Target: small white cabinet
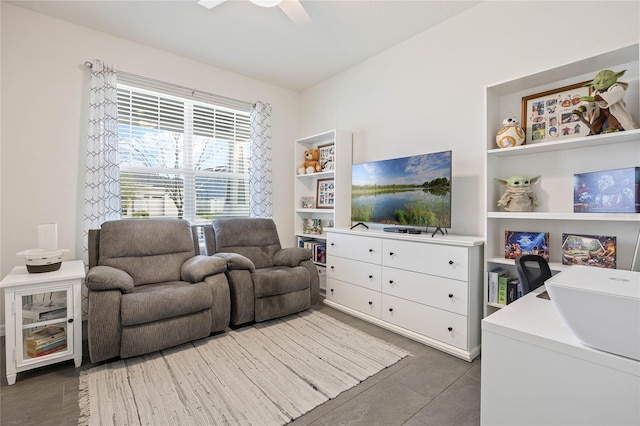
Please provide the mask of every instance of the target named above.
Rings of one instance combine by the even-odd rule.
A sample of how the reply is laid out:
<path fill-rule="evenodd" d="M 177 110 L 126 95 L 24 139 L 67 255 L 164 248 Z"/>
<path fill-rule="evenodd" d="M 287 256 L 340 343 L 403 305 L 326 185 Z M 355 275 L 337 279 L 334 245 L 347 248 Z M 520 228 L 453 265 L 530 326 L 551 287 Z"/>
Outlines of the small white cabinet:
<path fill-rule="evenodd" d="M 389 233 L 378 230 L 352 230 L 345 228 L 335 228 L 327 231 L 327 287 L 325 304 L 466 360 L 472 361 L 480 352 L 480 324 L 482 305 L 482 241 L 479 237 L 414 235 Z"/>
<path fill-rule="evenodd" d="M 15 267 L 0 283 L 5 300 L 6 368 L 8 385 L 14 385 L 17 373 L 62 361 L 73 359 L 77 368 L 82 364 L 82 325 L 81 302 L 81 284 L 85 274 L 83 261 L 63 261 L 60 270 L 43 273 L 28 273 L 25 266 Z"/>

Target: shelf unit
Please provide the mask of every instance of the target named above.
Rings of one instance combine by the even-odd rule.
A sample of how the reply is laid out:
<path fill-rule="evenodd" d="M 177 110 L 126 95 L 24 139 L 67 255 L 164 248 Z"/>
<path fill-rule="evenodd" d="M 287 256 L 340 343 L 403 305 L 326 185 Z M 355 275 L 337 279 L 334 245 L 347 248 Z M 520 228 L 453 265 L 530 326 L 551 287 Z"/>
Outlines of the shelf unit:
<path fill-rule="evenodd" d="M 500 265 L 513 276 L 517 276 L 513 260 L 504 259 L 504 231 L 549 232 L 550 266 L 554 274 L 566 268 L 561 261 L 562 233 L 617 236 L 617 268 L 630 270 L 634 251 L 640 237 L 640 213 L 573 213 L 574 174 L 640 166 L 640 130 L 635 130 L 548 142 L 542 142 L 501 149 L 495 145 L 495 136 L 506 116 L 520 117 L 522 100 L 524 96 L 592 79 L 601 69 L 627 70 L 621 80 L 630 84 L 625 94 L 627 109 L 640 125 L 639 56 L 639 44 L 629 46 L 520 78 L 486 87 L 486 141 L 487 153 L 485 157 L 485 276 L 492 269 Z M 496 182 L 495 178 L 506 178 L 513 175 L 541 176 L 539 182 L 532 186 L 540 204 L 531 212 L 504 212 L 496 205 L 504 190 L 504 186 Z M 504 306 L 488 303 L 488 290 L 485 279 L 484 292 L 484 317 Z"/>
<path fill-rule="evenodd" d="M 331 226 L 350 226 L 351 210 L 351 188 L 352 142 L 352 133 L 336 130 L 331 130 L 322 133 L 296 140 L 295 145 L 295 165 L 294 172 L 295 176 L 294 193 L 294 233 L 297 246 L 305 239 L 323 244 L 327 241 L 325 230 Z M 297 174 L 298 166 L 302 163 L 305 150 L 323 146 L 334 143 L 334 156 L 333 169 L 314 173 L 301 175 Z M 316 208 L 318 179 L 334 179 L 334 203 L 333 208 Z M 303 229 L 303 223 L 305 219 L 319 219 L 323 230 L 321 234 L 304 234 Z M 324 269 L 325 263 L 316 263 L 321 277 L 320 286 L 322 291 L 325 291 Z M 303 197 L 313 198 L 314 208 L 302 208 L 302 201 Z"/>

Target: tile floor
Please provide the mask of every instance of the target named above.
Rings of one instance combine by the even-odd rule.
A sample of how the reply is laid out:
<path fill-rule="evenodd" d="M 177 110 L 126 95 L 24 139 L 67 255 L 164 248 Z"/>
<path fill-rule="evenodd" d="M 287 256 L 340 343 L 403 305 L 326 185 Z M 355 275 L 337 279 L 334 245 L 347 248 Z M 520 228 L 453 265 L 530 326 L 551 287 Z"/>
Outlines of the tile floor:
<path fill-rule="evenodd" d="M 319 303 L 314 308 L 370 334 L 409 351 L 411 355 L 335 398 L 323 404 L 291 423 L 295 426 L 308 425 L 318 426 L 329 425 L 364 425 L 447 426 L 480 425 L 480 358 L 469 363 L 333 309 Z M 4 337 L 1 346 L 0 424 L 4 426 L 15 425 L 77 425 L 79 372 L 92 367 L 88 359 L 85 340 L 85 359 L 82 366 L 76 370 L 70 361 L 18 374 L 16 384 L 10 387 L 6 383 Z"/>

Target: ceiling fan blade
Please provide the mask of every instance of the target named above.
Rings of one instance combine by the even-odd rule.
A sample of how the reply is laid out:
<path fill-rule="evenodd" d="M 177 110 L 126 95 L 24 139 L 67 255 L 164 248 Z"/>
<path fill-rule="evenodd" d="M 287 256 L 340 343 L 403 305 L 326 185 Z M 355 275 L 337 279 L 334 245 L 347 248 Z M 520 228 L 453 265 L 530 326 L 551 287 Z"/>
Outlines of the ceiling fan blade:
<path fill-rule="evenodd" d="M 226 1 L 227 0 L 199 0 L 198 3 L 199 4 L 209 9 L 211 9 Z"/>
<path fill-rule="evenodd" d="M 302 27 L 306 26 L 311 24 L 311 19 L 299 1 L 300 0 L 283 0 L 278 6 L 297 26 Z"/>

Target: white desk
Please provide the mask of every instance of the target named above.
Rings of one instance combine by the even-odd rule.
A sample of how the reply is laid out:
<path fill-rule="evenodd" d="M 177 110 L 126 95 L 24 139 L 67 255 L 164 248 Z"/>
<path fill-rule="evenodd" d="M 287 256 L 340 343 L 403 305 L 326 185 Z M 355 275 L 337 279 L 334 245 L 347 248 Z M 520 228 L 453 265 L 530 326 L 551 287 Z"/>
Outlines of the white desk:
<path fill-rule="evenodd" d="M 590 348 L 582 344 L 561 319 L 551 301 L 536 297 L 544 290 L 544 286 L 485 318 L 482 323 L 481 425 L 564 425 L 626 425 L 640 425 L 640 362 Z"/>

